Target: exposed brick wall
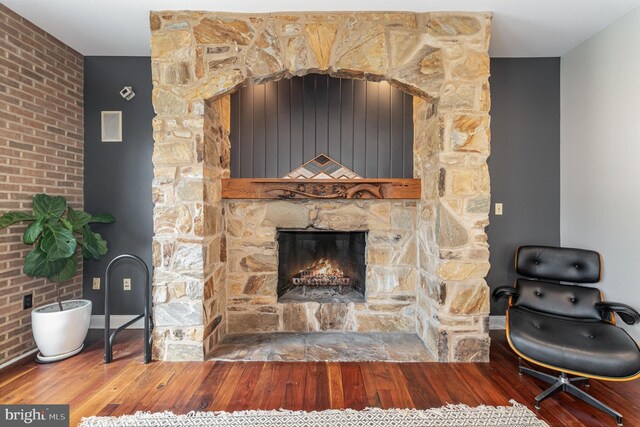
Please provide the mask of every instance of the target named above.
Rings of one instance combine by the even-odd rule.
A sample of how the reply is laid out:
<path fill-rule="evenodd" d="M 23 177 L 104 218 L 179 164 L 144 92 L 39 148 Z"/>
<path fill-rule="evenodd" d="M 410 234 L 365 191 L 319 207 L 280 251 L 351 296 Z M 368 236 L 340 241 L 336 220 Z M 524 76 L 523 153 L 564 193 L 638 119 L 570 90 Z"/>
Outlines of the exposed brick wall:
<path fill-rule="evenodd" d="M 41 192 L 65 196 L 74 208 L 83 207 L 83 56 L 33 24 L 0 4 L 0 213 L 10 210 L 29 211 L 33 194 Z M 35 348 L 31 332 L 30 311 L 21 309 L 24 294 L 34 293 L 34 307 L 55 301 L 55 292 L 53 284 L 42 279 L 34 279 L 22 273 L 23 259 L 31 248 L 23 244 L 21 238 L 25 226 L 16 225 L 0 231 L 0 364 Z M 62 285 L 63 300 L 82 296 L 82 265 L 80 262 L 78 276 Z"/>

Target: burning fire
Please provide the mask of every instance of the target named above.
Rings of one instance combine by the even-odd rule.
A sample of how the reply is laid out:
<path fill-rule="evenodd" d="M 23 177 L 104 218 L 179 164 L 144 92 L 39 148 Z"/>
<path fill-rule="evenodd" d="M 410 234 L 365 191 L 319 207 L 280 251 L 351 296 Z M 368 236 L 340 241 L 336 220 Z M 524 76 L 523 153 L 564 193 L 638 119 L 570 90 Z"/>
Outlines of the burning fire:
<path fill-rule="evenodd" d="M 317 260 L 307 269 L 300 271 L 293 279 L 294 285 L 327 286 L 350 285 L 350 278 L 345 276 L 342 270 L 332 264 L 330 260 L 323 258 Z"/>
<path fill-rule="evenodd" d="M 316 276 L 327 276 L 329 275 L 338 277 L 342 277 L 344 276 L 343 272 L 339 269 L 333 266 L 329 260 L 322 258 L 315 261 L 309 269 L 311 271 L 311 275 Z"/>

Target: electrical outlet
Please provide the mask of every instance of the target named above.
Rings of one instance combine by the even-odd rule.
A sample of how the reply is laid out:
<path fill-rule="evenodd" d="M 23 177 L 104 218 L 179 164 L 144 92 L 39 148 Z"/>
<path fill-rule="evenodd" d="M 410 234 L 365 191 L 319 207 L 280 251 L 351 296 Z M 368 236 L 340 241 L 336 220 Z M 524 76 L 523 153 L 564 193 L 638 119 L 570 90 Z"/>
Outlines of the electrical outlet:
<path fill-rule="evenodd" d="M 123 286 L 125 291 L 130 291 L 131 289 L 131 279 L 129 278 L 124 278 L 123 281 Z"/>
<path fill-rule="evenodd" d="M 95 277 L 93 278 L 93 282 L 92 289 L 95 290 L 99 290 L 101 285 L 101 280 L 99 277 Z"/>
<path fill-rule="evenodd" d="M 503 215 L 503 204 L 501 203 L 495 203 L 495 215 Z"/>
<path fill-rule="evenodd" d="M 33 307 L 33 294 L 27 294 L 23 296 L 23 309 L 28 309 Z"/>

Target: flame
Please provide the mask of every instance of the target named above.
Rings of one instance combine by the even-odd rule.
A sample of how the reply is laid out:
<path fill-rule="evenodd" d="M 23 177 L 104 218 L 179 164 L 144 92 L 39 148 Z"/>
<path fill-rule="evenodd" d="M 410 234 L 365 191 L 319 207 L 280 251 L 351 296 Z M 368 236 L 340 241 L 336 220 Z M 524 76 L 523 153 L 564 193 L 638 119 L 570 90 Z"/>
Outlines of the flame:
<path fill-rule="evenodd" d="M 313 265 L 311 266 L 309 270 L 312 270 L 312 274 L 316 276 L 330 276 L 328 275 L 339 277 L 343 276 L 342 271 L 338 268 L 333 266 L 331 262 L 326 259 L 322 258 L 315 261 Z"/>
<path fill-rule="evenodd" d="M 302 270 L 298 273 L 310 277 L 328 276 L 339 277 L 344 277 L 344 274 L 342 270 L 333 264 L 332 264 L 330 260 L 324 258 L 320 258 L 313 263 L 309 268 Z"/>
<path fill-rule="evenodd" d="M 338 267 L 332 264 L 330 260 L 324 258 L 320 258 L 313 262 L 313 263 L 309 268 L 302 270 L 298 273 L 298 277 L 293 278 L 294 284 L 299 285 L 325 286 L 346 285 L 350 285 L 350 278 L 345 276 L 344 272 Z"/>

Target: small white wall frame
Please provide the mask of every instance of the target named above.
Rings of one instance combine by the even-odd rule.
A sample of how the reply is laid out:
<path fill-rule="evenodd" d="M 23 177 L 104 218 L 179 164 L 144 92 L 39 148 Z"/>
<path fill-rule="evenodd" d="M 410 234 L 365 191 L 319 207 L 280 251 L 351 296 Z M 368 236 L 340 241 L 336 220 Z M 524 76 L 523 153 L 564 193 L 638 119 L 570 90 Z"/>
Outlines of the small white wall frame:
<path fill-rule="evenodd" d="M 101 111 L 101 142 L 122 142 L 122 111 Z"/>

